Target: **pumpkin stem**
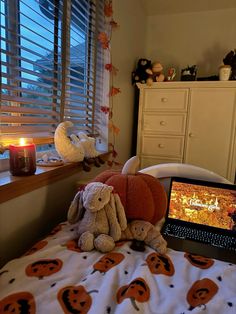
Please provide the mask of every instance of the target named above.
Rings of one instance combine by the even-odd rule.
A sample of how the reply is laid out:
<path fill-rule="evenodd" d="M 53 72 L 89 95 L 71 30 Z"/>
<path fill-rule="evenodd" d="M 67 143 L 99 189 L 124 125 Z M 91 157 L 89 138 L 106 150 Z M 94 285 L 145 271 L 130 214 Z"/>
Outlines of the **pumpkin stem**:
<path fill-rule="evenodd" d="M 94 292 L 98 293 L 100 291 L 96 290 L 92 290 L 88 292 L 88 294 L 92 293 L 96 293 Z"/>
<path fill-rule="evenodd" d="M 136 303 L 134 298 L 132 296 L 130 299 L 133 306 L 138 312 L 139 310 L 139 309 Z"/>
<path fill-rule="evenodd" d="M 126 175 L 130 175 L 134 174 L 133 175 L 137 173 L 137 170 L 139 166 L 140 162 L 139 158 L 138 156 L 134 156 L 132 157 L 127 161 L 126 162 L 123 167 L 121 173 Z"/>

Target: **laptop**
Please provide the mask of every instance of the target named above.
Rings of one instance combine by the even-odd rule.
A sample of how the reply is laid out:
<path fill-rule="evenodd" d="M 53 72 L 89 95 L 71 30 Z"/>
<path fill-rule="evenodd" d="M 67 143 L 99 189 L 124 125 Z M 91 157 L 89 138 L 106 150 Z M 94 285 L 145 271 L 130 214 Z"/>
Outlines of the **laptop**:
<path fill-rule="evenodd" d="M 168 243 L 168 247 L 177 250 L 184 251 L 189 253 L 217 259 L 236 264 L 236 185 L 212 182 L 190 179 L 176 177 L 172 177 L 170 184 L 168 206 L 165 222 L 162 228 L 161 233 Z"/>

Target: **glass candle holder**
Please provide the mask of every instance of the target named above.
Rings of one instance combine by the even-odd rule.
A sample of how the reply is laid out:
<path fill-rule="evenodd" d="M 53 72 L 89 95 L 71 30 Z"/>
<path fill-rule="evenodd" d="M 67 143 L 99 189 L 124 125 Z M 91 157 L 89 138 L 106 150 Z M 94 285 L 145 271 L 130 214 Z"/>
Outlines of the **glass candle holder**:
<path fill-rule="evenodd" d="M 226 81 L 230 79 L 231 71 L 231 66 L 229 65 L 222 65 L 221 67 L 220 65 L 219 72 L 219 80 L 222 81 Z"/>
<path fill-rule="evenodd" d="M 36 149 L 35 145 L 32 141 L 32 139 L 25 139 L 21 138 L 19 141 L 19 144 L 10 144 L 9 147 L 9 155 L 10 167 L 10 171 L 13 176 L 23 176 L 32 175 L 35 173 L 36 169 Z"/>

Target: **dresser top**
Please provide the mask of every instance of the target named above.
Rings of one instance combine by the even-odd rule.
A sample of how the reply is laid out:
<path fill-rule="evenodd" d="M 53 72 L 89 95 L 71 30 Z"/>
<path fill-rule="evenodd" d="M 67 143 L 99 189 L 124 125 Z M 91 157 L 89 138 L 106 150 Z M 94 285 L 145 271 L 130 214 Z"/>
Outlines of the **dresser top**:
<path fill-rule="evenodd" d="M 149 86 L 146 84 L 138 83 L 136 84 L 137 86 L 140 90 L 145 89 L 152 89 L 179 88 L 229 88 L 236 88 L 236 81 L 231 80 L 233 81 L 175 81 L 157 82 L 153 82 L 151 86 Z"/>

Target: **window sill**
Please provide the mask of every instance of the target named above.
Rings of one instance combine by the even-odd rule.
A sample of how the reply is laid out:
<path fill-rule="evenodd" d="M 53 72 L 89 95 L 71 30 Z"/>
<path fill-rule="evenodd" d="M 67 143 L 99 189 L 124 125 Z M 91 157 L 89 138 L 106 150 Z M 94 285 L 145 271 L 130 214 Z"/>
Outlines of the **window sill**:
<path fill-rule="evenodd" d="M 38 166 L 35 174 L 31 176 L 12 176 L 9 171 L 5 171 L 0 173 L 0 203 L 2 203 L 19 196 L 54 182 L 65 178 L 79 172 L 79 171 L 83 171 L 82 165 L 81 161 L 77 163 L 69 163 L 61 166 L 53 167 L 42 167 Z M 100 154 L 104 161 L 109 157 L 109 153 Z"/>

